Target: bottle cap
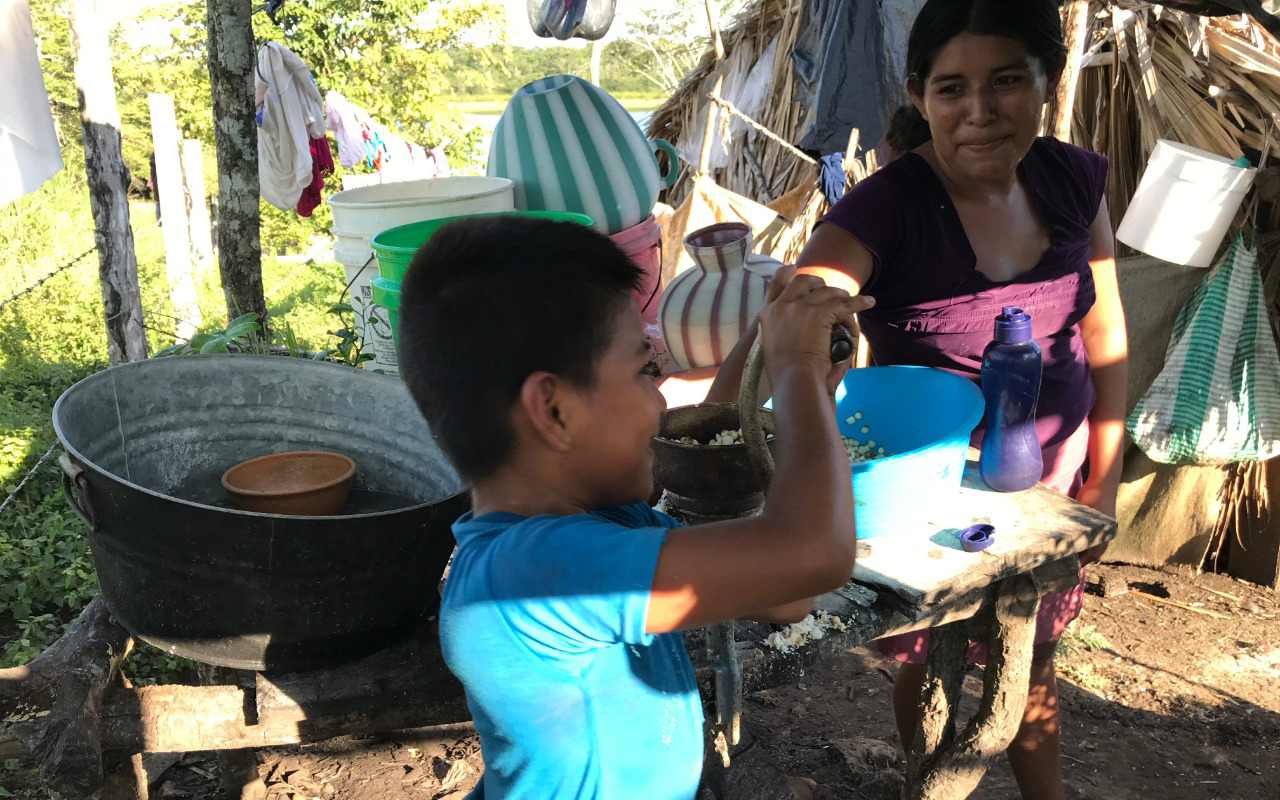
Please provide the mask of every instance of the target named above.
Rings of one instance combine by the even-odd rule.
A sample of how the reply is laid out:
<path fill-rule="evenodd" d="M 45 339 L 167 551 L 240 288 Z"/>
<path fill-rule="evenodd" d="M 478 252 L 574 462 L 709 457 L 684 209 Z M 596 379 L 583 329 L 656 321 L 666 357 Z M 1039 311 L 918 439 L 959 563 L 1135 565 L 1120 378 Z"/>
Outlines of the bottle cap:
<path fill-rule="evenodd" d="M 994 335 L 995 341 L 1004 344 L 1020 344 L 1032 340 L 1032 321 L 1030 315 L 1016 307 L 1002 307 L 1002 313 L 995 318 Z"/>
<path fill-rule="evenodd" d="M 963 549 L 969 552 L 978 552 L 987 548 L 994 542 L 995 527 L 990 524 L 975 524 L 956 532 L 956 536 L 960 541 Z"/>

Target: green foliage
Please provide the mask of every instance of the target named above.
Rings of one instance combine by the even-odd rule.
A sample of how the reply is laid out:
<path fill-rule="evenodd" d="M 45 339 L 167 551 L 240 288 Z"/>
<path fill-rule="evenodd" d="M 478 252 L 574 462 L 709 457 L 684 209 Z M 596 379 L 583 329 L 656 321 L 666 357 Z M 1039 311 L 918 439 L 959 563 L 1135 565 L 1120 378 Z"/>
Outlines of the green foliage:
<path fill-rule="evenodd" d="M 262 330 L 258 314 L 251 312 L 237 317 L 230 322 L 225 329 L 197 333 L 185 342 L 180 342 L 157 351 L 152 357 L 162 357 L 176 355 L 245 352 L 254 349 L 256 340 L 253 335 Z"/>
<path fill-rule="evenodd" d="M 475 159 L 480 138 L 448 104 L 454 66 L 449 51 L 461 43 L 465 35 L 498 34 L 505 12 L 501 5 L 465 0 L 316 0 L 310 3 L 286 3 L 277 17 L 278 26 L 263 14 L 254 16 L 254 34 L 260 41 L 278 41 L 293 50 L 311 69 L 322 94 L 332 88 L 409 141 L 430 145 L 443 144 L 451 161 L 461 164 Z"/>

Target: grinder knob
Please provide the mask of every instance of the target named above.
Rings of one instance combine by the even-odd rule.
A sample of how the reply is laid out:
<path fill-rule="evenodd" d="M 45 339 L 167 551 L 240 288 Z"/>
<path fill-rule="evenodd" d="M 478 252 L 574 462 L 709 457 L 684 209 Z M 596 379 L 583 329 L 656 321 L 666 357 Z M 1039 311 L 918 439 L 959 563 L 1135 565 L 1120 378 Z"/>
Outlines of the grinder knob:
<path fill-rule="evenodd" d="M 837 364 L 850 358 L 853 353 L 854 346 L 851 334 L 843 325 L 838 323 L 832 326 L 831 337 L 830 354 L 832 363 Z"/>

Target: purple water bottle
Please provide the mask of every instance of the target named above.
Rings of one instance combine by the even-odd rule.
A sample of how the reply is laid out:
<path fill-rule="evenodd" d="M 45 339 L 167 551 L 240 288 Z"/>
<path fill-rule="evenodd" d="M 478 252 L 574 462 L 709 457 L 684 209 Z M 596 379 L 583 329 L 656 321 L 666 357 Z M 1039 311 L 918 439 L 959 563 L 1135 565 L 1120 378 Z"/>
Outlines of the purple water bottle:
<path fill-rule="evenodd" d="M 1040 479 L 1043 471 L 1042 456 L 1035 428 L 1035 413 L 1042 373 L 1041 349 L 1033 339 L 1031 317 L 1017 307 L 1004 307 L 1001 314 L 995 318 L 994 337 L 984 350 L 981 372 L 981 384 L 986 404 L 984 436 L 981 447 L 979 466 L 981 477 L 990 487 L 999 491 L 1017 491 L 1033 487 Z"/>

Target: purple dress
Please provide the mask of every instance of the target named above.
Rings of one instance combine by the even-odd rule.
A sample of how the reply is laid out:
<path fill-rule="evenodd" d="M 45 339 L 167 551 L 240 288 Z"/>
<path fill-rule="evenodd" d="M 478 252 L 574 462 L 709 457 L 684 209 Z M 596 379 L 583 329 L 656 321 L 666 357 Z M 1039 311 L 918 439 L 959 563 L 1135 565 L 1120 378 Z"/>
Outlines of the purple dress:
<path fill-rule="evenodd" d="M 950 197 L 929 163 L 917 153 L 908 153 L 854 186 L 821 221 L 848 231 L 872 252 L 873 270 L 862 292 L 876 298 L 876 306 L 858 316 L 877 365 L 909 364 L 942 368 L 978 381 L 983 350 L 992 337 L 993 321 L 1003 306 L 1019 306 L 1033 317 L 1033 334 L 1043 353 L 1043 375 L 1036 415 L 1037 434 L 1044 454 L 1044 483 L 1068 494 L 1078 487 L 1078 473 L 1086 454 L 1087 422 L 1095 397 L 1079 323 L 1094 304 L 1095 292 L 1090 265 L 1091 239 L 1089 227 L 1097 215 L 1103 197 L 1108 166 L 1105 157 L 1051 138 L 1037 138 L 1018 168 L 1037 211 L 1050 233 L 1050 245 L 1032 269 L 1004 283 L 991 280 L 976 269 L 976 258 Z M 1080 609 L 1078 589 L 1043 599 L 1036 640 L 1055 638 Z M 917 634 L 892 639 L 915 638 L 908 649 L 892 648 L 894 656 L 911 661 L 922 659 L 925 645 Z"/>

